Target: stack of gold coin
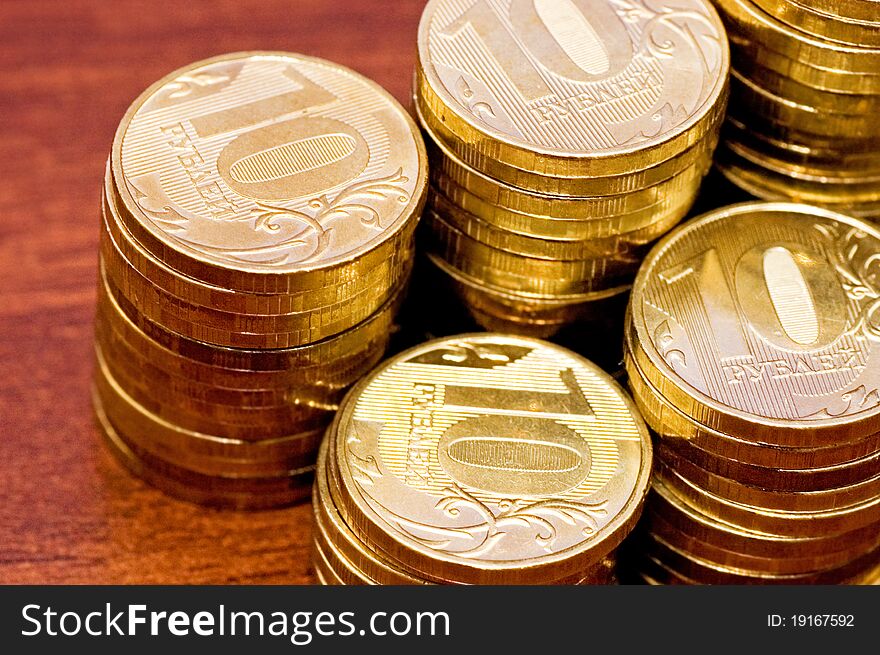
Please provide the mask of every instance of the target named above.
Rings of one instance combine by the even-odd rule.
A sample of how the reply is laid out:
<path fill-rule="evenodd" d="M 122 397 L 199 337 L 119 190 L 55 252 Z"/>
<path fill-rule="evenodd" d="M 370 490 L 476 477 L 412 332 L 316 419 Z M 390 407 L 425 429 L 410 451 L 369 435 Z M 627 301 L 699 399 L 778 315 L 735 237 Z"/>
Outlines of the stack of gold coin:
<path fill-rule="evenodd" d="M 647 246 L 679 222 L 690 209 L 716 146 L 728 95 L 729 50 L 722 23 L 707 0 L 685 0 L 631 6 L 608 0 L 518 0 L 511 2 L 432 0 L 425 9 L 419 31 L 414 103 L 429 145 L 432 170 L 424 237 L 429 258 L 482 326 L 547 337 L 571 321 L 607 311 L 595 302 L 627 293 Z"/>
<path fill-rule="evenodd" d="M 111 449 L 137 474 L 170 493 L 198 502 L 237 507 L 265 507 L 291 502 L 309 493 L 318 445 L 345 391 L 383 357 L 412 262 L 415 230 L 427 190 L 427 157 L 417 127 L 398 103 L 375 84 L 349 70 L 326 61 L 286 53 L 239 53 L 202 61 L 172 73 L 145 91 L 124 116 L 113 145 L 105 183 L 96 341 L 97 361 L 94 399 L 97 415 Z"/>
<path fill-rule="evenodd" d="M 868 581 L 880 565 L 880 291 L 880 232 L 864 221 L 804 205 L 784 203 L 743 203 L 709 213 L 670 233 L 648 256 L 637 278 L 627 318 L 626 365 L 634 398 L 656 438 L 658 460 L 639 547 L 633 550 L 637 567 L 647 580 L 670 583 L 835 583 Z"/>
<path fill-rule="evenodd" d="M 731 107 L 719 151 L 719 168 L 734 183 L 754 195 L 769 200 L 797 200 L 866 218 L 880 218 L 880 121 L 875 120 L 880 107 L 880 4 L 875 0 L 714 0 L 728 29 L 732 51 Z"/>
<path fill-rule="evenodd" d="M 614 581 L 614 551 L 637 522 L 650 481 L 652 448 L 647 429 L 629 397 L 609 376 L 585 359 L 557 346 L 528 338 L 487 333 L 431 341 L 394 357 L 359 383 L 345 399 L 320 452 L 314 496 L 314 569 L 324 584 L 602 584 Z"/>

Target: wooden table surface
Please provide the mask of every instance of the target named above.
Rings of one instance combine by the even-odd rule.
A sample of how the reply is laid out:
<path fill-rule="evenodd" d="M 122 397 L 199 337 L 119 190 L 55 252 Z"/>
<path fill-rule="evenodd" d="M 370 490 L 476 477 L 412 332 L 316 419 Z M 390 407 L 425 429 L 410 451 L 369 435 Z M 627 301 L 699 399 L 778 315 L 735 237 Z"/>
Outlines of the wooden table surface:
<path fill-rule="evenodd" d="M 149 84 L 184 64 L 220 53 L 244 50 L 288 50 L 323 57 L 348 66 L 377 81 L 403 102 L 409 93 L 421 0 L 189 0 L 181 3 L 168 0 L 3 0 L 0 4 L 0 452 L 0 583 L 309 583 L 310 505 L 277 511 L 246 513 L 208 510 L 170 499 L 130 476 L 103 448 L 92 419 L 89 399 L 101 181 L 105 161 L 116 126 L 128 104 Z"/>

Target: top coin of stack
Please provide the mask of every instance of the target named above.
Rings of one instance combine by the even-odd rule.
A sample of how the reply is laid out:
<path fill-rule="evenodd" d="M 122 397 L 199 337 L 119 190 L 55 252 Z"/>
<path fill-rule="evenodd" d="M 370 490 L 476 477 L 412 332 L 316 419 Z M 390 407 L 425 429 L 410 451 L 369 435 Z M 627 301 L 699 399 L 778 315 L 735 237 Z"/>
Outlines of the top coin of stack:
<path fill-rule="evenodd" d="M 860 220 L 804 205 L 781 203 L 745 203 L 712 212 L 677 229 L 652 249 L 636 281 L 626 328 L 626 365 L 634 398 L 658 440 L 658 464 L 646 516 L 646 534 L 638 565 L 651 581 L 730 583 L 831 583 L 863 581 L 880 562 L 880 270 L 880 231 Z"/>
<path fill-rule="evenodd" d="M 512 2 L 433 0 L 425 8 L 419 31 L 414 103 L 428 140 L 432 167 L 426 242 L 430 258 L 454 284 L 478 321 L 507 320 L 512 331 L 542 330 L 547 336 L 593 302 L 628 290 L 646 245 L 662 235 L 686 214 L 709 167 L 726 106 L 729 54 L 724 29 L 714 9 L 704 0 L 628 4 L 605 0 L 516 0 Z"/>
<path fill-rule="evenodd" d="M 96 408 L 109 441 L 129 465 L 150 480 L 189 498 L 239 506 L 277 504 L 309 486 L 291 481 L 314 464 L 318 441 L 344 391 L 381 358 L 412 262 L 415 230 L 427 187 L 427 157 L 416 126 L 398 103 L 374 83 L 331 62 L 285 53 L 237 53 L 198 62 L 174 72 L 145 91 L 124 115 L 113 145 L 106 179 L 97 344 Z M 278 494 L 265 493 L 270 479 Z"/>
<path fill-rule="evenodd" d="M 387 361 L 348 394 L 322 446 L 313 501 L 315 510 L 314 568 L 322 582 L 340 584 L 494 584 L 609 583 L 613 578 L 613 552 L 638 520 L 650 479 L 652 446 L 644 424 L 625 392 L 595 365 L 560 347 L 532 339 L 496 334 L 458 336 L 426 343 Z"/>
<path fill-rule="evenodd" d="M 728 29 L 732 51 L 732 103 L 719 154 L 719 168 L 734 184 L 764 199 L 793 199 L 868 218 L 880 218 L 880 123 L 875 119 L 880 108 L 880 4 L 875 0 L 714 0 Z"/>

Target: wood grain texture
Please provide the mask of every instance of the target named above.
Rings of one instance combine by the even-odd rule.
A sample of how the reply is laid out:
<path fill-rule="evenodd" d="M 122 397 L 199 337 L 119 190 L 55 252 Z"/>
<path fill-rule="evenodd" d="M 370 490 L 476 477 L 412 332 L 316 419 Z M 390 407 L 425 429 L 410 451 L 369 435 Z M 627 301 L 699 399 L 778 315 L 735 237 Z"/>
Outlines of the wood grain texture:
<path fill-rule="evenodd" d="M 170 499 L 133 478 L 105 452 L 93 423 L 89 401 L 101 179 L 112 136 L 127 105 L 149 84 L 174 69 L 200 58 L 238 50 L 289 50 L 322 57 L 347 65 L 375 80 L 405 103 L 410 89 L 418 19 L 424 3 L 418 0 L 191 0 L 187 2 L 118 0 L 4 0 L 0 5 L 0 293 L 0 583 L 309 583 L 310 505 L 280 511 L 241 513 L 208 510 Z"/>

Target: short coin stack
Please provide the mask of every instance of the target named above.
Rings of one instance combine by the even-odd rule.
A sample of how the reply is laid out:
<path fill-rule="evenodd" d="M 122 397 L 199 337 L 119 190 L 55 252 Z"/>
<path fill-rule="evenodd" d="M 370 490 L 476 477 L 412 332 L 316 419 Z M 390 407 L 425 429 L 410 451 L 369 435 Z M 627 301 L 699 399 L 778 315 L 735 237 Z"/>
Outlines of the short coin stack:
<path fill-rule="evenodd" d="M 719 168 L 734 183 L 754 195 L 769 200 L 797 200 L 866 218 L 880 218 L 880 75 L 880 4 L 875 0 L 714 0 L 727 26 L 732 48 L 731 106 L 718 157 Z"/>
<path fill-rule="evenodd" d="M 169 493 L 202 503 L 251 508 L 284 504 L 309 494 L 318 445 L 344 392 L 382 358 L 411 266 L 415 229 L 427 189 L 426 153 L 416 126 L 398 103 L 372 82 L 333 63 L 285 53 L 239 53 L 195 63 L 155 83 L 132 105 L 119 127 L 110 158 L 105 185 L 96 343 L 95 409 L 109 445 L 130 469 Z"/>
<path fill-rule="evenodd" d="M 647 246 L 680 221 L 691 207 L 716 145 L 727 101 L 729 54 L 723 25 L 707 0 L 625 6 L 612 1 L 558 0 L 508 3 L 431 0 L 424 11 L 419 31 L 415 105 L 430 148 L 432 189 L 425 226 L 425 247 L 441 278 L 459 294 L 476 320 L 483 326 L 546 337 L 573 320 L 596 314 L 596 302 L 627 292 Z"/>
<path fill-rule="evenodd" d="M 862 221 L 804 205 L 780 203 L 746 203 L 708 213 L 671 233 L 651 251 L 636 281 L 627 321 L 626 364 L 634 397 L 657 440 L 657 464 L 640 543 L 633 548 L 636 567 L 648 581 L 671 583 L 746 583 L 787 584 L 868 582 L 880 563 L 880 232 Z"/>
<path fill-rule="evenodd" d="M 427 342 L 390 360 L 358 384 L 345 399 L 323 445 L 316 474 L 314 568 L 324 584 L 600 584 L 613 582 L 615 549 L 637 522 L 650 481 L 652 447 L 646 427 L 626 393 L 598 367 L 562 348 L 538 340 L 487 333 Z"/>

